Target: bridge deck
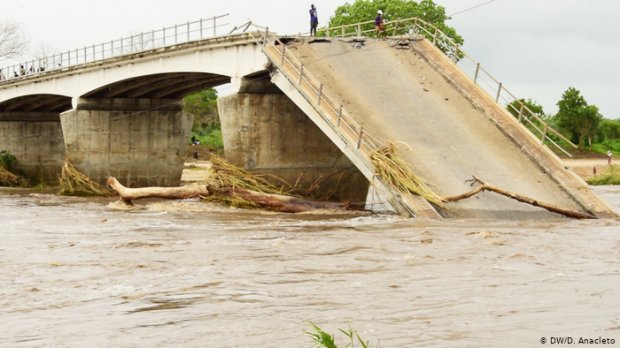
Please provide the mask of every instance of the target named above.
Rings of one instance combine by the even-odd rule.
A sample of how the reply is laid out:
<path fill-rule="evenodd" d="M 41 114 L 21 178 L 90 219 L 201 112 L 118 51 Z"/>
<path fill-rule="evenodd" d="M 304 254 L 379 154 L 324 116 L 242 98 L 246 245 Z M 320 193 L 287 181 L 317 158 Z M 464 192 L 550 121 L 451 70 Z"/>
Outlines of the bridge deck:
<path fill-rule="evenodd" d="M 402 143 L 400 152 L 416 173 L 428 181 L 439 195 L 456 195 L 471 189 L 465 181 L 474 175 L 497 186 L 569 209 L 583 210 L 582 206 L 559 184 L 502 132 L 484 112 L 478 109 L 421 57 L 412 50 L 398 50 L 390 46 L 388 41 L 369 40 L 361 49 L 346 41 L 334 39 L 329 42 L 297 42 L 291 50 L 324 86 L 325 92 L 336 98 L 364 127 L 367 132 L 382 140 Z M 443 214 L 450 217 L 501 218 L 552 217 L 551 213 L 490 193 L 485 193 L 478 197 L 452 204 Z"/>

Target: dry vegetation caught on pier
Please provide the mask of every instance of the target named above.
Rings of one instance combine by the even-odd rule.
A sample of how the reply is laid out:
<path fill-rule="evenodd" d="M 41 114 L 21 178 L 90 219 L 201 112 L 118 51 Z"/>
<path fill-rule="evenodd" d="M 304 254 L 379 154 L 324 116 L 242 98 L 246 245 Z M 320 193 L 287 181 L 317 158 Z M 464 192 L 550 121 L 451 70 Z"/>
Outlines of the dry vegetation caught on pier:
<path fill-rule="evenodd" d="M 422 178 L 413 173 L 410 167 L 398 154 L 395 144 L 391 143 L 372 154 L 371 159 L 375 168 L 376 175 L 382 179 L 387 184 L 397 189 L 402 192 L 415 194 L 420 196 L 426 200 L 438 206 L 442 206 L 442 199 L 428 187 Z"/>
<path fill-rule="evenodd" d="M 231 164 L 219 157 L 212 156 L 211 173 L 206 181 L 179 187 L 154 187 L 132 188 L 124 187 L 115 177 L 109 177 L 107 183 L 111 190 L 96 183 L 80 172 L 67 159 L 63 165 L 61 177 L 61 194 L 70 195 L 87 195 L 112 196 L 115 191 L 125 203 L 132 204 L 133 200 L 145 198 L 182 199 L 191 198 L 199 198 L 206 201 L 225 204 L 231 206 L 245 208 L 262 209 L 270 211 L 294 213 L 316 210 L 346 210 L 351 207 L 345 203 L 321 201 L 304 198 L 297 192 L 309 192 L 296 184 L 291 185 L 273 176 L 255 175 Z M 476 177 L 469 181 L 475 188 L 463 194 L 449 197 L 441 197 L 428 188 L 422 179 L 414 174 L 410 168 L 398 155 L 394 145 L 390 145 L 374 153 L 372 159 L 376 172 L 385 182 L 401 191 L 419 195 L 428 201 L 445 208 L 446 203 L 454 202 L 472 197 L 483 191 L 490 191 L 527 204 L 538 207 L 569 217 L 580 219 L 596 218 L 589 213 L 569 210 L 491 185 Z"/>
<path fill-rule="evenodd" d="M 282 180 L 272 176 L 267 177 L 262 175 L 255 175 L 231 164 L 216 156 L 212 156 L 211 174 L 205 182 L 179 187 L 158 187 L 128 188 L 124 186 L 113 177 L 108 178 L 108 185 L 118 193 L 123 201 L 129 203 L 137 199 L 154 197 L 171 199 L 200 198 L 206 201 L 225 204 L 231 206 L 246 208 L 262 209 L 270 211 L 294 213 L 316 210 L 341 210 L 349 208 L 344 204 L 340 203 L 320 201 L 303 198 L 295 193 L 303 190 L 297 184 L 291 185 Z M 274 180 L 280 184 L 273 184 Z"/>
<path fill-rule="evenodd" d="M 24 186 L 25 184 L 25 179 L 24 179 L 9 171 L 2 166 L 0 166 L 0 186 L 13 187 L 17 187 Z"/>
<path fill-rule="evenodd" d="M 113 191 L 93 181 L 87 176 L 77 170 L 70 160 L 65 159 L 59 179 L 60 190 L 58 194 L 70 196 L 107 196 L 105 197 L 113 196 Z"/>

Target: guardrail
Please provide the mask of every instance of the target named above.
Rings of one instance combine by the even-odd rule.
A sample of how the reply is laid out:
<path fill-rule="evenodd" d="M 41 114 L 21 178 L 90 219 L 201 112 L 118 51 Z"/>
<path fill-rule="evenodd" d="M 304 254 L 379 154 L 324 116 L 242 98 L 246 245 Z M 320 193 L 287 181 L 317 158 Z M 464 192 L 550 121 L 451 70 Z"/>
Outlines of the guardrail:
<path fill-rule="evenodd" d="M 189 42 L 217 36 L 218 30 L 229 25 L 228 23 L 223 23 L 219 20 L 230 14 L 225 14 L 181 24 L 141 33 L 127 37 L 84 47 L 21 63 L 2 67 L 0 71 L 0 80 L 10 80 L 47 71 L 67 68 L 73 66 L 110 58 Z"/>
<path fill-rule="evenodd" d="M 579 147 L 549 125 L 543 116 L 533 111 L 520 99 L 508 90 L 504 84 L 482 67 L 480 63 L 469 55 L 452 39 L 435 26 L 418 18 L 405 19 L 385 22 L 386 33 L 393 35 L 405 34 L 412 35 L 421 34 L 447 55 L 469 78 L 499 104 L 514 111 L 517 115 L 519 122 L 526 125 L 526 129 L 538 137 L 543 145 L 551 144 L 566 155 L 572 158 L 572 155 L 556 142 L 550 135 L 557 137 L 574 148 Z M 331 37 L 375 36 L 374 20 L 364 22 L 333 27 L 322 28 L 317 31 Z M 531 131 L 535 130 L 538 134 Z"/>
<path fill-rule="evenodd" d="M 347 110 L 325 91 L 321 82 L 308 71 L 300 60 L 287 49 L 287 45 L 276 36 L 271 37 L 267 28 L 255 25 L 259 30 L 250 34 L 256 41 L 263 45 L 263 50 L 275 66 L 291 83 L 297 87 L 307 101 L 314 106 L 321 116 L 342 138 L 348 145 L 359 150 L 366 156 L 369 162 L 371 154 L 378 150 L 383 143 L 364 131 L 363 124 L 358 123 Z"/>

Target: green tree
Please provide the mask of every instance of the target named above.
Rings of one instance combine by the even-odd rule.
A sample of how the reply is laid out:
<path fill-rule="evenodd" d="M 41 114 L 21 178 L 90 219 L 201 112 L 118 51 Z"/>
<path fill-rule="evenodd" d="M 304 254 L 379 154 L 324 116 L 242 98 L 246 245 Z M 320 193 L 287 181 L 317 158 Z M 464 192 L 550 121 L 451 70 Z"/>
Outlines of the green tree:
<path fill-rule="evenodd" d="M 200 129 L 213 128 L 219 129 L 220 125 L 219 116 L 217 108 L 217 96 L 218 98 L 217 90 L 212 88 L 203 90 L 190 95 L 184 98 L 184 111 L 194 115 L 194 124 L 192 129 L 195 131 Z"/>
<path fill-rule="evenodd" d="M 197 138 L 200 141 L 201 145 L 219 153 L 223 152 L 223 141 L 220 122 L 217 107 L 217 101 L 218 95 L 217 90 L 211 88 L 205 90 L 199 91 L 184 98 L 184 111 L 194 115 L 194 121 L 192 129 L 192 136 Z"/>
<path fill-rule="evenodd" d="M 597 137 L 597 141 L 600 142 L 618 140 L 620 140 L 620 120 L 602 119 L 598 130 Z"/>
<path fill-rule="evenodd" d="M 576 88 L 570 87 L 563 95 L 561 100 L 557 103 L 559 110 L 555 117 L 555 121 L 557 125 L 568 133 L 572 141 L 579 144 L 583 149 L 587 144 L 590 148 L 592 144 L 592 138 L 597 132 L 602 116 L 599 112 L 598 107 L 588 104 L 584 98 Z"/>
<path fill-rule="evenodd" d="M 445 24 L 446 19 L 445 8 L 436 4 L 431 0 L 422 0 L 418 2 L 410 0 L 356 0 L 352 3 L 347 3 L 337 8 L 334 14 L 330 19 L 329 26 L 332 27 L 363 22 L 373 20 L 378 10 L 383 10 L 385 20 L 390 21 L 415 17 L 420 18 L 434 25 L 460 45 L 464 42 L 463 38 L 451 27 Z M 369 24 L 369 28 L 363 28 L 366 29 L 373 28 L 373 24 Z"/>
<path fill-rule="evenodd" d="M 544 118 L 545 116 L 543 109 L 543 107 L 534 101 L 530 99 L 525 100 L 525 99 L 514 100 L 514 101 L 507 105 L 507 109 L 514 117 L 518 118 L 521 111 L 523 117 L 531 117 L 532 113 L 540 116 Z M 522 105 L 527 106 L 521 110 Z"/>

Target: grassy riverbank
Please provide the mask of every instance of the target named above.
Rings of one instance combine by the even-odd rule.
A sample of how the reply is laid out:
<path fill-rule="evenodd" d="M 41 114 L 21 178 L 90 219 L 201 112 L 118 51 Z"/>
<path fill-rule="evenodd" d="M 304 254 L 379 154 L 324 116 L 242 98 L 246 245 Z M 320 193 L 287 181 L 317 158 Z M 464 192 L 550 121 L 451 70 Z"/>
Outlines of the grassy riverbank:
<path fill-rule="evenodd" d="M 590 185 L 620 185 L 620 168 L 617 166 L 609 166 L 606 171 L 600 174 L 594 176 L 586 180 Z"/>

